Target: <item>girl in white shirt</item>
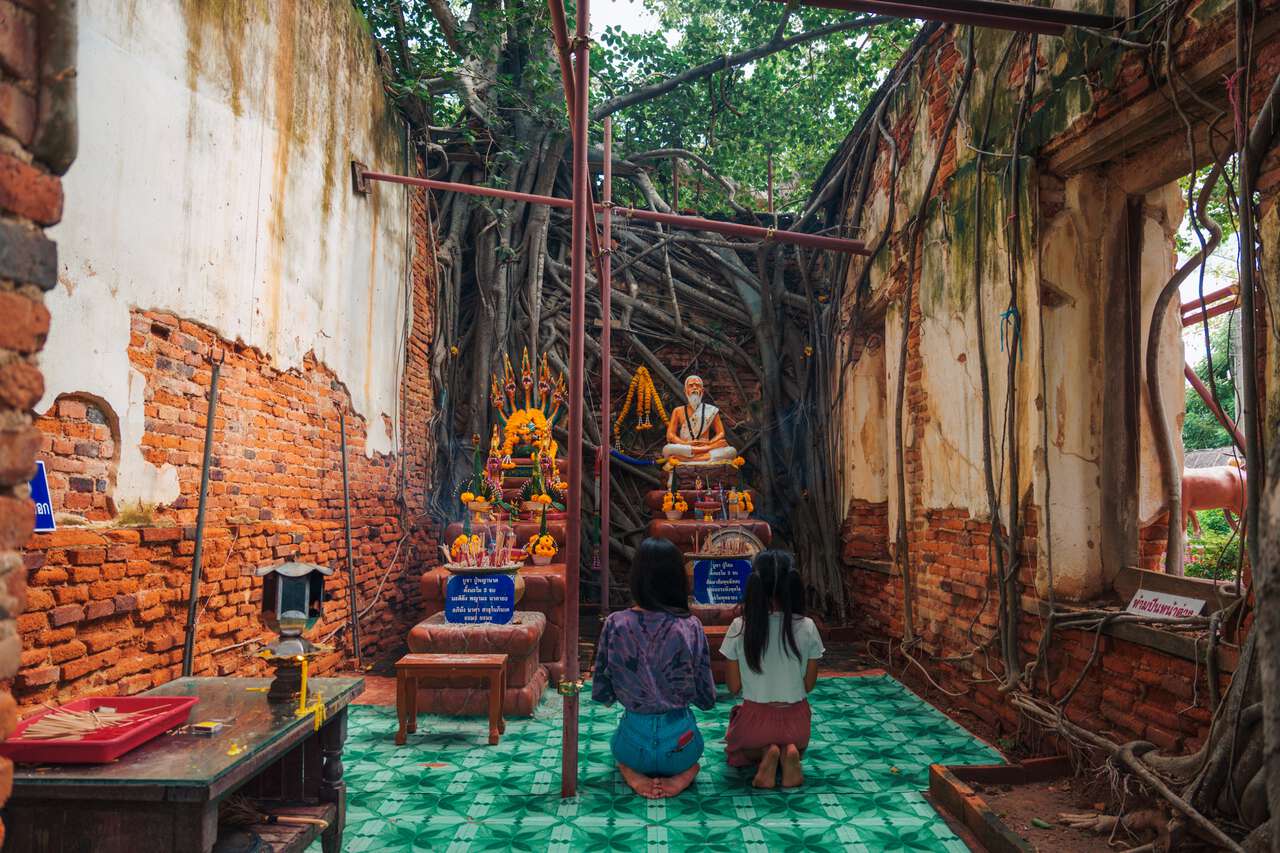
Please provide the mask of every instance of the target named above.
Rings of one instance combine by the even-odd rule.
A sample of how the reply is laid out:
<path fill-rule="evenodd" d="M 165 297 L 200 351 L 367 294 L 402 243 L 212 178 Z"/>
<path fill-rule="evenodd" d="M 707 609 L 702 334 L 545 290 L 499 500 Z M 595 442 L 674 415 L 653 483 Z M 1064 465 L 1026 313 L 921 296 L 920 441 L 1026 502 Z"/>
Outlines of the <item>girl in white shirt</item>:
<path fill-rule="evenodd" d="M 810 739 L 811 714 L 807 696 L 816 683 L 818 662 L 825 650 L 815 623 L 804 615 L 804 589 L 791 553 L 770 549 L 756 556 L 743 600 L 743 615 L 735 619 L 729 627 L 720 650 L 729 661 L 726 680 L 731 693 L 741 692 L 745 701 L 732 709 L 726 737 L 727 762 L 734 767 L 758 767 L 752 784 L 759 788 L 774 788 L 780 768 L 782 787 L 795 787 L 803 784 L 802 755 Z"/>

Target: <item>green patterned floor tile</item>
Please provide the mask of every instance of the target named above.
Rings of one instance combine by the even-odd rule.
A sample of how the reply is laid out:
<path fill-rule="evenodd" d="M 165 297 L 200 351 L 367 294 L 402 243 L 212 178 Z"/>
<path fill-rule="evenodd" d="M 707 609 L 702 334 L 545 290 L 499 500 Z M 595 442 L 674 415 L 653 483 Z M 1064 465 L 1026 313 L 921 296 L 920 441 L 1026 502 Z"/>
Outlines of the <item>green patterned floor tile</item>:
<path fill-rule="evenodd" d="M 487 746 L 487 722 L 422 716 L 406 747 L 394 746 L 395 709 L 366 706 L 350 708 L 349 735 L 344 755 L 349 808 L 344 851 L 481 853 L 502 850 L 561 853 L 602 850 L 654 853 L 689 850 L 767 852 L 778 851 L 939 851 L 962 853 L 966 848 L 918 792 L 927 787 L 928 765 L 1000 762 L 999 755 L 890 677 L 823 679 L 812 694 L 813 734 L 805 760 L 807 784 L 799 790 L 756 791 L 750 787 L 750 772 L 728 767 L 723 761 L 724 731 L 731 702 L 724 694 L 716 710 L 697 714 L 707 746 L 702 771 L 690 791 L 670 800 L 650 801 L 634 796 L 615 771 L 608 744 L 621 711 L 584 702 L 580 720 L 580 795 L 570 800 L 559 799 L 561 726 L 559 697 L 549 692 L 532 719 L 511 719 L 499 746 Z"/>

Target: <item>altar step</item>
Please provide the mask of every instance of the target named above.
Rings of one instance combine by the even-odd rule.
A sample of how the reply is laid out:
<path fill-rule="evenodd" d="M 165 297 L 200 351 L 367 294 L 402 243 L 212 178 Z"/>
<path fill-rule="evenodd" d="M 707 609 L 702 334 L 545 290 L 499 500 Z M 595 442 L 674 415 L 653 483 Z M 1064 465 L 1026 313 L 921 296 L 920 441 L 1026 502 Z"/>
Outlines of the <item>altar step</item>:
<path fill-rule="evenodd" d="M 500 525 L 514 529 L 519 547 L 523 547 L 533 535 L 540 531 L 540 519 L 530 520 L 522 516 L 514 521 L 490 522 L 472 525 L 472 534 L 494 536 Z M 549 518 L 547 524 L 548 533 L 561 545 L 565 542 L 567 531 L 567 522 L 562 514 L 560 518 L 553 519 Z M 450 547 L 457 537 L 463 533 L 463 522 L 453 522 L 446 527 L 443 544 Z"/>
<path fill-rule="evenodd" d="M 716 531 L 727 528 L 744 528 L 754 534 L 766 548 L 771 543 L 771 526 L 766 522 L 756 518 L 704 521 L 692 518 L 673 520 L 662 518 L 655 518 L 648 524 L 648 536 L 670 539 L 683 553 L 688 553 L 692 548 L 695 540 L 704 540 Z"/>
<path fill-rule="evenodd" d="M 661 515 L 664 497 L 668 492 L 664 489 L 648 491 L 644 498 L 645 506 L 656 515 Z M 692 489 L 682 489 L 677 491 L 684 498 L 690 507 L 690 513 L 699 493 Z M 758 505 L 760 500 L 759 492 L 751 488 L 744 489 L 751 495 L 753 503 Z M 706 489 L 702 492 L 706 496 Z"/>

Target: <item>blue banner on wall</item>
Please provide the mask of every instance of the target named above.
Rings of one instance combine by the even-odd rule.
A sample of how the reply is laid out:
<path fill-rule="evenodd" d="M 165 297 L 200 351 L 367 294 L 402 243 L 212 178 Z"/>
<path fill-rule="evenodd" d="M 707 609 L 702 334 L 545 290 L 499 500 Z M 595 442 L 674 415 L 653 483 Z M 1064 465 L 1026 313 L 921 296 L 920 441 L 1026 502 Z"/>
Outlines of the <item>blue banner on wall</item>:
<path fill-rule="evenodd" d="M 515 615 L 515 578 L 506 574 L 488 574 L 484 575 L 452 575 L 447 582 L 445 600 L 445 616 L 447 622 L 458 624 L 476 624 L 480 623 L 509 624 Z"/>
<path fill-rule="evenodd" d="M 53 532 L 56 528 L 50 495 L 48 487 L 45 467 L 43 461 L 36 461 L 37 472 L 30 482 L 31 497 L 36 508 L 35 532 Z"/>
<path fill-rule="evenodd" d="M 736 605 L 742 601 L 747 581 L 752 571 L 751 561 L 744 559 L 704 559 L 694 562 L 694 595 L 695 601 L 702 604 L 719 605 Z"/>

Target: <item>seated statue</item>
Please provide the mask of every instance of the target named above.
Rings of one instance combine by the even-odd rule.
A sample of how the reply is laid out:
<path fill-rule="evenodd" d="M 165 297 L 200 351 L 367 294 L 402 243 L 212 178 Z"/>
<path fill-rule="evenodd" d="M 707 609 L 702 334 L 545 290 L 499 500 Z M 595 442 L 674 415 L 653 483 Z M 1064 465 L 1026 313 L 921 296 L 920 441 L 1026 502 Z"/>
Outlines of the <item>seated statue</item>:
<path fill-rule="evenodd" d="M 683 462 L 710 463 L 728 463 L 737 457 L 737 450 L 726 442 L 724 426 L 718 407 L 704 402 L 703 395 L 704 387 L 702 379 L 697 376 L 689 376 L 684 383 L 686 405 L 674 408 L 668 424 L 666 444 L 663 453 L 668 458 L 675 458 Z"/>

